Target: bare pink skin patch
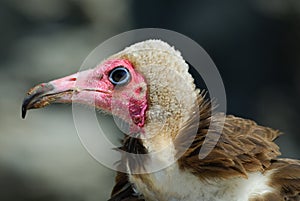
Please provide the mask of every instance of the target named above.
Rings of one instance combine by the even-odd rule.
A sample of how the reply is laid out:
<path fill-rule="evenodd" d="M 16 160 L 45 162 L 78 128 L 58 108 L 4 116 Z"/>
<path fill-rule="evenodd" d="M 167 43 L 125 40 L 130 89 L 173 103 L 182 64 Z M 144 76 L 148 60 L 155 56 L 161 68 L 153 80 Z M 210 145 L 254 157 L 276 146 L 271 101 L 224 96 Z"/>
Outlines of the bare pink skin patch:
<path fill-rule="evenodd" d="M 106 67 L 106 71 L 103 73 L 104 79 L 109 76 L 109 72 L 110 72 L 115 68 L 120 66 L 125 67 L 129 71 L 131 78 L 130 82 L 124 86 L 113 86 L 113 96 L 120 100 L 116 100 L 113 106 L 121 108 L 125 114 L 129 113 L 130 118 L 134 124 L 141 128 L 144 126 L 145 122 L 146 115 L 145 114 L 148 106 L 147 101 L 147 91 L 145 87 L 147 86 L 145 80 L 141 74 L 135 70 L 132 64 L 128 60 L 122 59 L 118 59 L 114 60 L 110 60 L 101 65 Z M 137 129 L 134 129 L 129 132 L 132 132 Z M 117 115 L 119 114 L 114 114 Z"/>
<path fill-rule="evenodd" d="M 98 66 L 89 73 L 85 75 L 82 83 L 78 83 L 79 88 L 90 88 L 101 93 L 96 93 L 94 98 L 95 102 L 95 106 L 100 109 L 107 111 L 123 119 L 129 123 L 133 123 L 137 126 L 141 128 L 144 126 L 145 122 L 147 106 L 147 97 L 146 82 L 144 78 L 140 73 L 136 71 L 134 67 L 128 60 L 124 59 L 111 59 L 102 64 Z M 116 68 L 123 67 L 127 69 L 130 74 L 130 81 L 122 86 L 114 85 L 109 79 L 110 73 Z M 138 129 L 130 128 L 130 132 L 134 132 Z M 131 119 L 131 121 L 125 120 L 129 118 Z M 85 99 L 84 95 L 81 99 Z"/>
<path fill-rule="evenodd" d="M 143 100 L 136 100 L 132 99 L 130 100 L 129 111 L 130 115 L 133 122 L 134 123 L 140 127 L 143 127 L 145 122 L 145 112 L 147 108 L 147 102 Z"/>

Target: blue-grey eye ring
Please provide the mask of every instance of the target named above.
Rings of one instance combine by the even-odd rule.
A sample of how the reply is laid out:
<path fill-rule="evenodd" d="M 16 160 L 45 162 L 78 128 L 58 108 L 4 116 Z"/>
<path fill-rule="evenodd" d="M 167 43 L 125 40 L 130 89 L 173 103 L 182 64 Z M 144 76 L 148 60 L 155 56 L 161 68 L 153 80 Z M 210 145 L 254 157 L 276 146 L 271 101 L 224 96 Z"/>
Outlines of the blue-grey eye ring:
<path fill-rule="evenodd" d="M 115 68 L 110 72 L 109 77 L 110 82 L 115 85 L 124 85 L 128 83 L 130 81 L 131 77 L 130 73 L 127 68 L 126 68 L 122 66 L 119 66 Z"/>

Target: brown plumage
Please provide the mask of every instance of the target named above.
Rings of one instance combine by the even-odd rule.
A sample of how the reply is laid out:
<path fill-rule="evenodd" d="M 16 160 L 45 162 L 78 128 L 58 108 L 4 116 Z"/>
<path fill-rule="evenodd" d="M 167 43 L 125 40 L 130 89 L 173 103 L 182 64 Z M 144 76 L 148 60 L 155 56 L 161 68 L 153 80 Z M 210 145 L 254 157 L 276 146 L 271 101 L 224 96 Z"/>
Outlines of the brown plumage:
<path fill-rule="evenodd" d="M 217 177 L 225 179 L 232 177 L 242 177 L 247 178 L 248 173 L 253 172 L 263 172 L 276 169 L 276 173 L 272 176 L 271 186 L 278 190 L 274 193 L 269 193 L 261 197 L 255 197 L 248 201 L 273 201 L 300 200 L 300 161 L 287 159 L 275 159 L 280 155 L 279 148 L 273 141 L 280 135 L 280 131 L 258 125 L 254 121 L 229 115 L 226 118 L 222 133 L 214 149 L 203 159 L 199 159 L 199 152 L 207 133 L 208 128 L 212 121 L 218 125 L 218 115 L 214 118 L 211 117 L 211 103 L 203 98 L 204 93 L 201 93 L 198 99 L 200 116 L 201 116 L 197 135 L 189 134 L 189 128 L 195 125 L 193 116 L 188 120 L 188 124 L 181 131 L 176 140 L 176 148 L 185 147 L 185 142 L 190 141 L 186 138 L 193 137 L 193 142 L 185 153 L 179 158 L 178 163 L 181 170 L 190 172 L 203 180 L 209 180 Z M 136 192 L 130 182 L 126 173 L 118 172 L 115 180 L 116 184 L 113 189 L 111 201 L 116 200 L 126 200 L 121 199 L 126 191 L 128 197 L 138 200 L 143 199 L 139 196 L 137 197 Z M 122 149 L 132 153 L 139 153 L 133 151 L 129 143 L 130 140 L 137 140 L 127 136 L 124 141 Z M 142 142 L 140 141 L 133 146 L 142 147 Z M 149 175 L 140 175 L 138 176 L 147 179 Z M 139 163 L 138 168 L 144 164 Z M 145 149 L 142 153 L 146 153 Z"/>
<path fill-rule="evenodd" d="M 254 121 L 244 119 L 229 115 L 226 118 L 222 133 L 213 150 L 203 159 L 199 160 L 198 154 L 205 138 L 209 122 L 202 129 L 200 126 L 198 133 L 189 149 L 185 153 L 178 161 L 180 168 L 184 169 L 189 168 L 195 174 L 202 179 L 209 179 L 209 177 L 213 177 L 217 174 L 220 178 L 227 178 L 237 176 L 246 177 L 249 172 L 263 171 L 270 166 L 270 160 L 275 158 L 280 155 L 279 148 L 273 141 L 278 137 L 279 133 L 277 130 L 257 125 Z M 180 138 L 185 138 L 186 134 L 181 134 L 178 140 L 184 142 L 187 140 Z M 218 122 L 219 120 L 217 114 L 213 121 Z M 209 115 L 207 119 L 212 119 Z M 189 133 L 185 131 L 181 133 Z M 200 122 L 204 120 L 201 118 Z M 220 135 L 217 132 L 216 135 Z"/>
<path fill-rule="evenodd" d="M 206 158 L 199 160 L 198 154 L 205 137 L 209 125 L 211 121 L 211 107 L 210 102 L 205 101 L 200 96 L 199 110 L 202 117 L 200 121 L 198 133 L 189 149 L 185 153 L 178 161 L 180 168 L 191 172 L 201 179 L 211 179 L 217 176 L 225 179 L 231 177 L 247 177 L 247 173 L 259 171 L 263 172 L 271 170 L 276 170 L 271 179 L 270 185 L 276 189 L 276 192 L 267 194 L 262 197 L 256 197 L 248 201 L 295 201 L 300 200 L 300 161 L 288 159 L 275 159 L 280 155 L 279 148 L 273 141 L 280 135 L 280 131 L 258 125 L 254 121 L 240 118 L 232 115 L 227 116 L 221 137 L 213 150 Z M 111 200 L 127 200 L 127 198 L 134 200 L 144 200 L 139 196 L 138 198 L 133 187 L 130 183 L 127 174 L 118 171 L 116 178 L 116 184 L 112 192 L 112 196 Z M 185 128 L 177 140 L 177 148 L 179 148 L 181 143 L 188 141 L 184 138 L 188 137 L 188 128 Z M 132 151 L 126 142 L 131 138 L 126 137 L 124 144 L 124 150 Z M 120 199 L 124 194 L 124 192 L 128 193 L 125 199 Z M 218 117 L 213 120 L 218 122 Z M 194 121 L 191 118 L 190 123 Z M 125 190 L 124 186 L 128 186 Z"/>

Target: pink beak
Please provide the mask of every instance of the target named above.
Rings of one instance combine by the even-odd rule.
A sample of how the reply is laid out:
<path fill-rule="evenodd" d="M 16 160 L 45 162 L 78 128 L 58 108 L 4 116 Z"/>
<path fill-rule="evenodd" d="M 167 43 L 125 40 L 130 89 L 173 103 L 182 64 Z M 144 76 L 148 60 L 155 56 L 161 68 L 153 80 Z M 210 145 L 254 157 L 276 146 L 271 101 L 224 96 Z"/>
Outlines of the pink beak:
<path fill-rule="evenodd" d="M 45 83 L 42 83 L 34 87 L 27 92 L 27 95 L 24 99 L 22 106 L 22 118 L 25 118 L 27 110 L 31 109 L 35 109 L 44 107 L 52 103 L 70 103 L 73 101 L 80 103 L 89 104 L 91 100 L 95 100 L 96 96 L 98 97 L 97 100 L 102 100 L 100 105 L 103 110 L 108 109 L 109 105 L 107 99 L 109 96 L 110 91 L 109 88 L 105 82 L 97 82 L 97 85 L 93 84 L 96 82 L 90 82 L 90 79 L 86 79 L 91 75 L 92 70 L 86 70 L 78 73 Z M 76 97 L 72 99 L 73 94 L 76 94 Z M 78 76 L 80 76 L 80 82 L 78 82 Z"/>

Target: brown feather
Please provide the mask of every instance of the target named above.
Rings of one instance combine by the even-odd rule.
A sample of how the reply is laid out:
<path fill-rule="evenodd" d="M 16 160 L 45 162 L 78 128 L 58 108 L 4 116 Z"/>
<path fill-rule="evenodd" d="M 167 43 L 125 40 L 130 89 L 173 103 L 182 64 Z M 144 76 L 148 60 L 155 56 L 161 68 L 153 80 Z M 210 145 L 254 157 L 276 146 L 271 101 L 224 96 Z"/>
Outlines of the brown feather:
<path fill-rule="evenodd" d="M 275 159 L 271 161 L 271 165 L 265 171 L 274 171 L 271 177 L 269 185 L 275 189 L 275 191 L 271 193 L 266 194 L 252 198 L 250 201 L 300 201 L 300 160 L 284 159 Z"/>
<path fill-rule="evenodd" d="M 143 164 L 146 162 L 142 160 L 142 157 L 139 157 L 141 153 L 142 155 L 147 153 L 147 151 L 143 145 L 141 140 L 139 138 L 128 136 L 126 136 L 123 141 L 123 145 L 120 149 L 127 152 L 128 153 L 133 153 L 137 155 L 127 155 L 123 154 L 122 159 L 119 161 L 118 170 L 115 180 L 115 185 L 111 193 L 111 198 L 107 201 L 142 201 L 144 200 L 141 195 L 138 194 L 134 188 L 133 184 L 129 181 L 128 174 L 123 172 L 127 171 L 126 170 L 126 165 L 125 167 L 126 162 L 128 162 L 128 166 L 132 171 L 138 168 L 144 168 Z M 146 175 L 140 175 L 138 174 L 135 176 L 141 179 L 142 179 L 145 183 L 147 179 Z"/>
<path fill-rule="evenodd" d="M 132 185 L 129 181 L 128 179 L 128 175 L 126 173 L 118 172 L 116 177 L 115 182 L 116 183 L 113 189 L 111 194 L 111 198 L 107 201 L 144 201 L 144 200 L 141 196 L 136 194 L 135 190 L 134 190 Z"/>
<path fill-rule="evenodd" d="M 240 177 L 247 178 L 247 173 L 259 171 L 262 172 L 274 169 L 278 169 L 278 173 L 283 176 L 274 176 L 274 181 L 271 185 L 279 189 L 280 193 L 267 194 L 262 197 L 253 198 L 253 200 L 284 200 L 284 196 L 288 200 L 293 200 L 295 196 L 299 196 L 298 194 L 300 183 L 300 168 L 299 162 L 295 164 L 289 164 L 287 160 L 274 160 L 280 154 L 278 146 L 273 142 L 280 134 L 277 130 L 257 125 L 254 121 L 243 119 L 230 115 L 226 117 L 224 128 L 216 145 L 210 154 L 205 158 L 200 160 L 198 155 L 206 136 L 210 123 L 214 122 L 214 126 L 218 126 L 219 117 L 218 114 L 212 119 L 211 112 L 212 104 L 204 99 L 203 96 L 199 96 L 199 109 L 201 118 L 199 125 L 195 121 L 195 116 L 192 116 L 185 126 L 182 127 L 175 140 L 175 146 L 179 153 L 185 146 L 190 137 L 194 137 L 193 142 L 190 146 L 178 160 L 179 167 L 183 170 L 189 171 L 203 180 L 206 180 L 215 177 L 221 178 Z M 129 183 L 127 174 L 119 172 L 116 179 L 116 185 L 113 190 L 112 196 L 120 195 L 123 190 L 123 197 L 125 191 L 128 195 L 128 199 L 131 197 L 141 199 L 133 196 L 134 191 L 123 188 Z M 131 153 L 148 153 L 144 147 L 141 140 L 127 136 L 124 140 L 122 149 Z M 123 159 L 123 161 L 131 161 L 130 168 L 142 168 L 144 162 L 136 159 Z M 152 182 L 147 179 L 147 174 L 135 175 L 146 183 Z M 213 139 L 215 135 L 219 135 L 219 133 L 214 133 L 217 127 L 212 127 L 212 139 L 210 143 L 214 143 Z M 198 125 L 198 132 L 196 136 L 189 132 L 194 130 L 194 125 Z M 299 170 L 287 178 L 288 173 L 292 170 L 298 169 Z"/>
<path fill-rule="evenodd" d="M 280 133 L 276 130 L 258 125 L 253 121 L 236 117 L 231 115 L 226 116 L 226 117 L 222 133 L 217 133 L 218 122 L 221 122 L 219 114 L 217 114 L 213 117 L 210 116 L 212 107 L 210 102 L 205 101 L 203 97 L 199 97 L 200 122 L 198 132 L 196 136 L 190 133 L 192 127 L 198 123 L 194 121 L 194 116 L 187 122 L 187 126 L 182 128 L 175 141 L 175 146 L 180 152 L 181 147 L 184 147 L 189 138 L 194 137 L 193 142 L 188 150 L 182 155 L 178 161 L 178 163 L 181 169 L 190 171 L 201 179 L 208 179 L 212 177 L 225 178 L 233 177 L 237 176 L 242 177 L 247 177 L 248 172 L 263 171 L 271 165 L 270 161 L 280 155 L 279 148 L 273 141 L 277 138 Z M 205 158 L 200 160 L 198 155 L 202 146 L 211 123 L 213 123 L 214 127 L 210 128 L 212 133 L 210 135 L 212 139 L 207 142 L 209 143 L 216 144 L 214 148 Z M 217 143 L 213 139 L 218 137 L 216 136 L 221 135 Z"/>
<path fill-rule="evenodd" d="M 298 160 L 286 159 L 275 159 L 277 160 L 273 160 L 270 166 L 267 170 L 273 170 L 275 171 L 271 179 L 270 186 L 275 187 L 273 188 L 277 189 L 277 193 L 278 199 L 275 200 L 284 201 L 300 201 L 300 161 Z"/>

